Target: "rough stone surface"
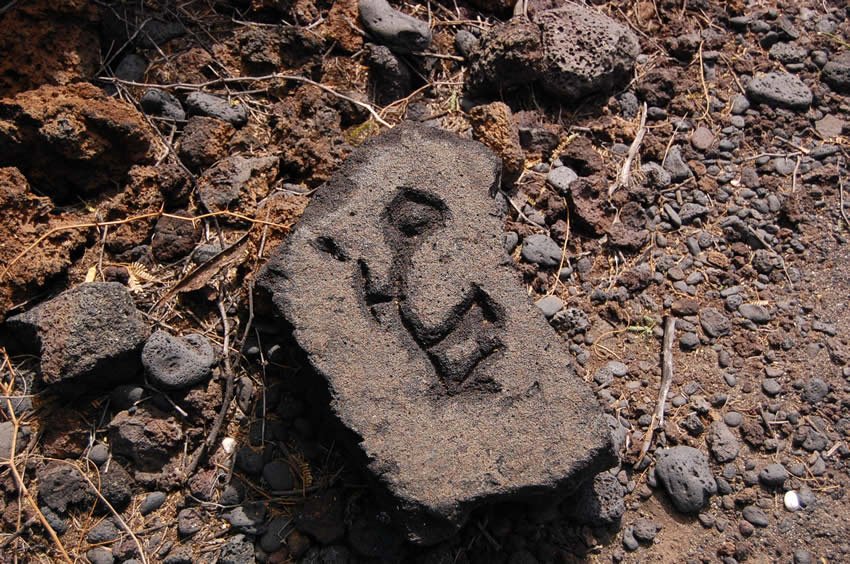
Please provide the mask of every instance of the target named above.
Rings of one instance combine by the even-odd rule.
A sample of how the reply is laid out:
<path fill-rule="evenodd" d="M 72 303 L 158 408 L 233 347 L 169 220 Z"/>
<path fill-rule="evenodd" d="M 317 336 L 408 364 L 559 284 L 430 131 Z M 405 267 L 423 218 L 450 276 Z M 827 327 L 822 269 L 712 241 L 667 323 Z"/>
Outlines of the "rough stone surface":
<path fill-rule="evenodd" d="M 386 0 L 359 0 L 358 6 L 361 20 L 366 30 L 380 42 L 396 52 L 403 53 L 427 50 L 431 40 L 431 34 L 428 23 L 396 10 L 392 8 Z"/>
<path fill-rule="evenodd" d="M 801 110 L 805 110 L 811 105 L 813 98 L 812 92 L 801 79 L 794 75 L 782 72 L 771 72 L 754 77 L 746 86 L 747 95 L 751 100 L 765 104 L 769 106 Z"/>
<path fill-rule="evenodd" d="M 466 85 L 471 94 L 478 94 L 509 89 L 525 84 L 536 81 L 542 72 L 544 56 L 539 29 L 535 24 L 524 20 L 515 19 L 493 27 L 481 40 L 477 49 L 473 54 Z"/>
<path fill-rule="evenodd" d="M 333 413 L 357 438 L 351 446 L 369 459 L 368 469 L 395 498 L 394 504 L 413 541 L 432 541 L 453 532 L 474 507 L 500 498 L 544 494 L 551 499 L 614 462 L 609 429 L 589 388 L 575 376 L 559 338 L 520 289 L 518 276 L 503 250 L 501 220 L 487 190 L 496 188 L 499 162 L 484 146 L 435 129 L 405 124 L 363 145 L 348 160 L 335 177 L 317 192 L 295 231 L 273 256 L 258 285 L 293 327 L 296 339 L 331 392 Z"/>
<path fill-rule="evenodd" d="M 503 172 L 505 179 L 517 179 L 523 170 L 525 160 L 524 155 L 520 142 L 518 130 L 514 122 L 510 108 L 504 102 L 494 102 L 477 106 L 469 111 L 469 120 L 472 127 L 474 138 L 490 148 L 501 158 L 503 165 Z"/>
<path fill-rule="evenodd" d="M 822 79 L 834 89 L 839 92 L 846 93 L 850 93 L 850 50 L 841 53 L 830 60 L 824 67 L 822 71 Z"/>
<path fill-rule="evenodd" d="M 484 37 L 473 55 L 467 86 L 472 93 L 495 92 L 537 81 L 550 93 L 571 100 L 606 91 L 628 78 L 640 49 L 637 37 L 625 26 L 598 11 L 576 3 L 568 2 L 551 9 L 555 4 L 542 6 L 531 14 L 531 22 L 518 18 L 495 27 Z"/>
<path fill-rule="evenodd" d="M 35 188 L 59 202 L 78 201 L 76 197 L 96 193 L 121 181 L 133 164 L 145 164 L 153 161 L 156 151 L 155 135 L 141 114 L 131 105 L 109 97 L 100 89 L 87 82 L 64 86 L 46 86 L 19 94 L 15 97 L 0 100 L 0 166 L 17 166 Z"/>
<path fill-rule="evenodd" d="M 542 86 L 553 94 L 571 99 L 576 99 L 590 94 L 606 91 L 629 77 L 634 61 L 640 51 L 637 38 L 626 26 L 591 8 L 567 1 L 562 8 L 540 12 L 532 18 L 540 27 L 545 58 L 541 82 Z"/>
<path fill-rule="evenodd" d="M 678 510 L 684 513 L 698 513 L 708 502 L 709 497 L 717 492 L 717 485 L 713 476 L 706 457 L 702 452 L 692 447 L 684 446 L 677 446 L 656 452 L 656 466 L 655 473 L 658 480 L 665 489 Z"/>
<path fill-rule="evenodd" d="M 187 123 L 180 138 L 178 153 L 182 162 L 193 171 L 199 171 L 213 164 L 227 155 L 227 143 L 235 132 L 235 128 L 229 123 L 219 119 L 203 116 L 193 116 Z"/>
<path fill-rule="evenodd" d="M 369 67 L 369 75 L 371 96 L 378 104 L 386 105 L 404 97 L 411 92 L 412 76 L 407 65 L 386 46 L 371 44 L 367 44 L 365 50 L 366 61 Z"/>
<path fill-rule="evenodd" d="M 594 526 L 607 526 L 618 525 L 625 511 L 625 504 L 624 500 L 625 490 L 615 476 L 608 472 L 599 473 L 591 482 L 583 484 L 577 494 L 566 500 L 562 506 L 564 515 L 569 518 L 583 524 Z"/>
<path fill-rule="evenodd" d="M 227 210 L 241 212 L 247 215 L 253 215 L 258 201 L 265 197 L 269 190 L 268 184 L 278 173 L 278 159 L 274 157 L 261 157 L 249 158 L 241 156 L 232 156 L 224 159 L 205 171 L 198 181 L 197 189 L 200 200 L 207 209 L 213 212 Z"/>
<path fill-rule="evenodd" d="M 241 103 L 232 103 L 224 98 L 201 92 L 196 91 L 191 93 L 186 97 L 185 104 L 187 112 L 191 115 L 199 115 L 217 118 L 230 123 L 236 127 L 240 127 L 246 124 L 248 120 L 248 113 L 246 108 Z"/>
<path fill-rule="evenodd" d="M 133 460 L 139 469 L 153 471 L 161 470 L 183 443 L 183 433 L 180 425 L 174 418 L 163 413 L 154 407 L 139 406 L 133 412 L 121 411 L 110 422 L 108 426 L 109 441 L 115 454 Z"/>
<path fill-rule="evenodd" d="M 208 340 L 204 336 L 197 334 L 191 334 L 180 337 L 175 337 L 162 330 L 158 330 L 153 333 L 144 346 L 142 353 L 142 362 L 144 366 L 154 383 L 166 389 L 178 389 L 190 387 L 202 381 L 207 378 L 216 359 L 215 352 Z"/>
<path fill-rule="evenodd" d="M 98 6 L 89 2 L 47 0 L 34 0 L 5 5 L 0 16 L 0 52 L 3 56 L 0 60 L 0 98 L 36 88 L 45 84 L 63 85 L 93 77 L 100 67 L 101 55 L 98 28 Z"/>
<path fill-rule="evenodd" d="M 709 427 L 706 439 L 712 454 L 719 463 L 731 462 L 737 457 L 740 447 L 739 443 L 733 432 L 729 428 L 723 421 L 715 421 Z"/>
<path fill-rule="evenodd" d="M 139 352 L 148 334 L 148 328 L 125 286 L 115 282 L 94 282 L 80 285 L 64 292 L 51 300 L 8 320 L 7 325 L 21 341 L 36 347 L 40 356 L 40 373 L 46 384 L 82 379 L 94 383 L 108 384 L 130 379 L 139 369 Z"/>
<path fill-rule="evenodd" d="M 70 464 L 56 461 L 49 463 L 37 471 L 38 485 L 38 497 L 40 502 L 58 513 L 63 513 L 68 510 L 69 506 L 83 507 L 91 503 L 94 499 L 94 494 L 77 468 Z"/>

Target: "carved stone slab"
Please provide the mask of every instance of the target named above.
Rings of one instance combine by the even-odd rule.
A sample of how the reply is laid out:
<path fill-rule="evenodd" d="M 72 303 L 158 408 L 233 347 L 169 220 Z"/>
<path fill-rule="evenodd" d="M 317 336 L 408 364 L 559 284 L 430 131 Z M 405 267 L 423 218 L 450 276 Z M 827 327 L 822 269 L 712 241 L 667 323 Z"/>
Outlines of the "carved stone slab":
<path fill-rule="evenodd" d="M 276 308 L 293 326 L 294 337 L 328 387 L 334 416 L 357 438 L 352 446 L 362 455 L 414 542 L 433 542 L 461 525 L 472 509 L 491 501 L 540 497 L 555 500 L 615 461 L 608 428 L 591 390 L 574 372 L 565 345 L 525 294 L 520 278 L 502 247 L 502 219 L 490 193 L 499 183 L 500 163 L 485 146 L 433 128 L 404 124 L 370 141 L 354 152 L 332 179 L 318 190 L 297 227 L 268 264 L 259 286 L 271 295 Z"/>

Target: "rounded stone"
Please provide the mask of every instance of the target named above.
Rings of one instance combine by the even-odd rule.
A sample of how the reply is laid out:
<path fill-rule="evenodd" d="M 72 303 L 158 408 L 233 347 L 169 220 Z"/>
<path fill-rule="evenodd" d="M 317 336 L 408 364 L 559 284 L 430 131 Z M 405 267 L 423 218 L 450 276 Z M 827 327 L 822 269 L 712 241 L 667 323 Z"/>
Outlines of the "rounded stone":
<path fill-rule="evenodd" d="M 549 237 L 543 234 L 532 234 L 524 239 L 522 245 L 522 258 L 529 262 L 537 264 L 544 267 L 555 267 L 559 265 L 562 257 L 562 249 L 556 242 Z"/>
<path fill-rule="evenodd" d="M 214 350 L 205 336 L 194 334 L 190 334 L 183 337 L 176 337 L 158 329 L 147 341 L 142 352 L 142 362 L 152 381 L 157 385 L 167 389 L 180 389 L 190 387 L 201 382 L 208 377 L 216 359 Z"/>

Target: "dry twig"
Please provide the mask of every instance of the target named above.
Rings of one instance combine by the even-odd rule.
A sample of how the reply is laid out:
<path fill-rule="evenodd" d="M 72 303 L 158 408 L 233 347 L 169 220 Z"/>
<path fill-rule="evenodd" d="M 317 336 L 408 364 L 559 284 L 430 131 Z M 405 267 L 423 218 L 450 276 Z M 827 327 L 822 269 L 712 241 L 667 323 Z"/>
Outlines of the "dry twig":
<path fill-rule="evenodd" d="M 653 414 L 651 423 L 646 435 L 639 456 L 633 467 L 638 467 L 641 463 L 649 449 L 656 430 L 663 428 L 666 399 L 672 382 L 673 372 L 673 357 L 672 350 L 675 333 L 675 318 L 671 316 L 667 316 L 664 321 L 664 326 L 662 350 L 662 379 L 655 411 Z"/>
<path fill-rule="evenodd" d="M 10 383 L 4 393 L 7 405 L 8 415 L 13 426 L 8 464 L 17 487 L 30 504 L 37 518 L 48 534 L 65 561 L 70 563 L 72 561 L 57 534 L 39 508 L 24 482 L 16 466 L 15 458 L 17 445 L 17 437 L 20 423 L 11 400 L 13 393 Z M 7 352 L 3 347 L 2 352 L 4 358 L 3 364 L 12 376 L 11 382 L 14 382 L 14 370 Z"/>
<path fill-rule="evenodd" d="M 631 168 L 635 158 L 636 158 L 646 133 L 647 105 L 644 101 L 641 112 L 639 128 L 629 149 L 627 157 L 622 167 L 617 181 L 609 187 L 608 194 L 609 199 L 617 189 L 621 187 L 628 187 L 631 181 Z"/>

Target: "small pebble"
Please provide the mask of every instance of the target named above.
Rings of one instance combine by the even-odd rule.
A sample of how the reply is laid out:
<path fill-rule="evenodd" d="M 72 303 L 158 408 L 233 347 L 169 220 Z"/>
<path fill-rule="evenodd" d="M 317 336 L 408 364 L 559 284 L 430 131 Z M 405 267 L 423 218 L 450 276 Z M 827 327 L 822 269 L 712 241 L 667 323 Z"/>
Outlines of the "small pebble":
<path fill-rule="evenodd" d="M 801 504 L 797 492 L 793 490 L 789 490 L 789 491 L 785 493 L 783 500 L 786 509 L 791 512 L 795 512 L 801 509 Z"/>

